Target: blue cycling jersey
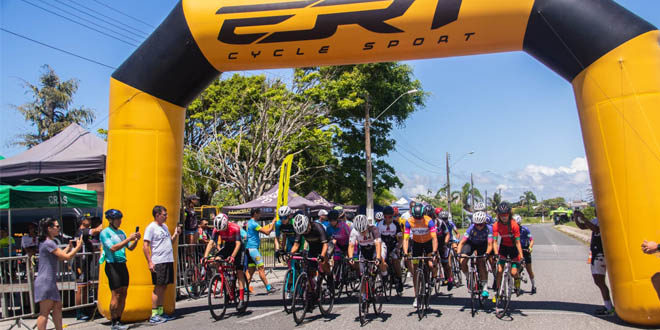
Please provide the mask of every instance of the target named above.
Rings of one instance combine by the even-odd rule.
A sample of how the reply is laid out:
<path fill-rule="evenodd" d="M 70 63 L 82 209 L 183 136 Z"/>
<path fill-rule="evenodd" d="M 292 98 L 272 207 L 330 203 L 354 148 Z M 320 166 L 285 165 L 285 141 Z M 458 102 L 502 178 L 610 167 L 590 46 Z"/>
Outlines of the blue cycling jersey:
<path fill-rule="evenodd" d="M 488 243 L 489 241 L 493 239 L 493 232 L 492 227 L 488 226 L 484 226 L 484 228 L 479 231 L 473 223 L 465 233 L 463 237 L 472 244 L 479 245 Z"/>
<path fill-rule="evenodd" d="M 523 249 L 528 248 L 533 238 L 530 229 L 525 226 L 521 226 L 520 233 L 520 240 L 521 246 Z"/>
<path fill-rule="evenodd" d="M 260 246 L 260 234 L 259 230 L 262 228 L 260 224 L 257 223 L 254 219 L 250 219 L 247 224 L 247 239 L 246 248 L 251 248 L 258 249 Z"/>

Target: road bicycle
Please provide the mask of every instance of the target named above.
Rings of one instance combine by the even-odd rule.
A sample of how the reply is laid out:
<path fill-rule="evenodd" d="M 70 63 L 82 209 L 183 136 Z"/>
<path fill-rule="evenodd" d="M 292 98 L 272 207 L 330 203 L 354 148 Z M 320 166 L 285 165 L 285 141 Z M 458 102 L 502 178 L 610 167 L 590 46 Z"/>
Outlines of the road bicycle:
<path fill-rule="evenodd" d="M 482 291 L 483 289 L 480 284 L 480 279 L 477 264 L 477 259 L 486 259 L 486 255 L 475 256 L 461 255 L 461 258 L 469 259 L 469 269 L 468 274 L 466 280 L 467 288 L 470 293 L 471 297 L 471 313 L 473 318 L 477 311 L 477 310 L 483 308 L 485 299 L 482 295 Z"/>
<path fill-rule="evenodd" d="M 193 255 L 188 254 L 185 258 L 184 271 L 184 278 L 183 276 L 185 290 L 189 298 L 196 299 L 205 293 L 207 288 L 210 276 L 207 268 L 205 264 L 197 261 L 201 258 L 196 257 L 200 255 L 199 246 L 188 246 L 189 252 L 194 250 Z"/>
<path fill-rule="evenodd" d="M 364 325 L 366 320 L 365 319 L 369 309 L 369 306 L 372 305 L 375 314 L 380 315 L 382 311 L 383 300 L 385 299 L 385 285 L 381 274 L 378 267 L 379 262 L 376 260 L 371 260 L 362 259 L 360 260 L 361 268 L 365 269 L 361 277 L 358 304 L 360 324 Z"/>
<path fill-rule="evenodd" d="M 247 309 L 250 293 L 244 284 L 244 307 L 239 310 L 238 307 L 240 295 L 238 291 L 236 271 L 234 263 L 226 260 L 211 257 L 205 259 L 205 262 L 215 266 L 217 270 L 216 273 L 209 282 L 208 305 L 211 316 L 216 320 L 220 320 L 224 318 L 228 306 L 235 306 L 238 312 L 242 313 Z"/>
<path fill-rule="evenodd" d="M 388 275 L 382 280 L 384 280 L 386 299 L 388 301 L 390 300 L 392 295 L 392 291 L 395 291 L 396 296 L 400 297 L 402 294 L 402 290 L 399 290 L 399 282 L 402 289 L 403 285 L 407 276 L 407 269 L 401 266 L 401 276 L 397 276 L 394 267 L 394 262 L 391 254 L 389 254 L 387 258 L 388 271 Z M 399 259 L 396 261 L 399 262 Z"/>
<path fill-rule="evenodd" d="M 335 286 L 335 295 L 338 299 L 343 292 L 348 298 L 358 289 L 360 281 L 359 274 L 354 268 L 349 265 L 348 258 L 338 255 L 334 262 L 332 270 Z"/>
<path fill-rule="evenodd" d="M 414 267 L 416 272 L 413 274 L 417 289 L 416 297 L 417 305 L 416 310 L 420 321 L 425 316 L 429 306 L 430 297 L 434 286 L 431 276 L 431 271 L 428 265 L 428 260 L 433 260 L 436 258 L 423 256 L 421 257 L 408 257 L 413 263 L 418 262 L 423 266 Z"/>
<path fill-rule="evenodd" d="M 503 317 L 508 313 L 511 299 L 512 293 L 514 289 L 514 280 L 511 274 L 511 270 L 514 260 L 509 258 L 501 258 L 500 256 L 499 260 L 505 262 L 501 280 L 500 284 L 495 297 L 496 311 L 496 316 L 501 319 Z"/>
<path fill-rule="evenodd" d="M 318 262 L 318 258 L 309 258 L 306 252 L 298 254 L 292 254 L 291 259 L 298 261 L 301 271 L 296 280 L 292 300 L 291 309 L 294 320 L 297 325 L 301 324 L 304 320 L 306 313 L 312 311 L 317 304 L 320 311 L 323 316 L 327 316 L 331 313 L 334 303 L 334 288 L 332 276 L 326 275 L 321 273 L 320 263 L 318 266 L 316 280 L 308 274 L 309 266 L 310 262 Z"/>
<path fill-rule="evenodd" d="M 454 284 L 457 288 L 458 287 L 462 286 L 463 282 L 462 275 L 463 275 L 460 267 L 459 256 L 455 249 L 451 247 L 450 252 L 451 264 L 450 262 L 451 269 L 453 276 Z"/>
<path fill-rule="evenodd" d="M 521 256 L 520 268 L 519 269 L 518 277 L 521 283 L 522 286 L 522 283 L 528 284 L 527 276 L 528 277 L 525 266 L 526 266 L 526 262 L 524 257 L 525 256 Z M 516 295 L 519 296 L 523 293 L 523 291 L 521 287 L 517 287 L 516 289 L 515 287 Z M 529 252 L 529 250 L 527 249 L 523 249 L 523 255 L 524 255 L 525 252 Z"/>
<path fill-rule="evenodd" d="M 282 293 L 282 301 L 284 309 L 287 314 L 291 312 L 291 307 L 293 299 L 293 295 L 295 283 L 297 278 L 300 273 L 300 268 L 296 260 L 292 260 L 291 258 L 286 258 L 288 269 L 284 277 L 284 281 Z"/>

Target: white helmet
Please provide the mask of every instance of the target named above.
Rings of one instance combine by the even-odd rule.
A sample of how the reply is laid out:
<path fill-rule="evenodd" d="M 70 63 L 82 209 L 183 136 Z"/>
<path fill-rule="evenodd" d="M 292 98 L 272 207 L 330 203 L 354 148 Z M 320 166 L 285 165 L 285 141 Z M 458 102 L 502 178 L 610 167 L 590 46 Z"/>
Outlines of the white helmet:
<path fill-rule="evenodd" d="M 328 212 L 326 210 L 322 209 L 318 212 L 318 216 L 320 217 L 321 216 L 327 216 L 328 214 Z"/>
<path fill-rule="evenodd" d="M 473 223 L 476 224 L 482 224 L 486 222 L 487 218 L 487 217 L 486 213 L 482 211 L 478 211 L 473 214 Z"/>
<path fill-rule="evenodd" d="M 474 207 L 474 211 L 484 211 L 486 210 L 486 206 L 484 202 L 477 202 Z"/>
<path fill-rule="evenodd" d="M 368 227 L 368 221 L 365 215 L 357 215 L 353 220 L 353 228 L 360 233 L 364 232 Z"/>
<path fill-rule="evenodd" d="M 520 215 L 516 214 L 512 217 L 519 225 L 522 221 L 522 217 Z"/>
<path fill-rule="evenodd" d="M 229 219 L 228 218 L 224 213 L 219 213 L 214 219 L 213 225 L 217 230 L 222 231 L 226 230 L 228 226 Z"/>
<path fill-rule="evenodd" d="M 380 221 L 384 219 L 384 215 L 383 212 L 377 212 L 375 215 L 375 219 L 376 221 Z"/>
<path fill-rule="evenodd" d="M 279 218 L 282 219 L 288 217 L 292 212 L 291 208 L 286 205 L 284 205 L 279 208 L 278 213 Z"/>
<path fill-rule="evenodd" d="M 299 214 L 294 217 L 293 222 L 293 226 L 296 233 L 300 235 L 300 234 L 304 234 L 307 230 L 309 226 L 309 221 L 308 217 L 302 214 Z"/>

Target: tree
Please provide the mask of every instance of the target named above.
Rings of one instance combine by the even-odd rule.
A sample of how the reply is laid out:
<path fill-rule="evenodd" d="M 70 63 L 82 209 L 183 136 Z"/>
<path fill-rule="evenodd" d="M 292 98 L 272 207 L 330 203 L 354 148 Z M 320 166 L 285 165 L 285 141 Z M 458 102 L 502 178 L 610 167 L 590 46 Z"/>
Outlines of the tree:
<path fill-rule="evenodd" d="M 527 213 L 529 214 L 531 211 L 531 207 L 532 203 L 538 202 L 536 197 L 532 191 L 525 191 L 519 198 L 520 203 L 521 201 L 521 206 L 523 206 L 527 205 Z"/>
<path fill-rule="evenodd" d="M 562 207 L 566 207 L 567 205 L 565 199 L 562 197 L 554 197 L 556 198 L 547 199 L 542 202 L 551 210 L 558 209 L 556 208 Z"/>
<path fill-rule="evenodd" d="M 471 205 L 470 201 L 471 195 L 472 197 L 471 191 L 475 193 L 474 194 L 475 202 L 480 201 L 483 199 L 483 198 L 480 192 L 477 188 L 472 187 L 472 191 L 470 183 L 465 183 L 462 187 L 461 194 L 462 200 L 462 204 L 465 209 L 471 209 Z"/>
<path fill-rule="evenodd" d="M 327 117 L 328 108 L 314 102 L 299 92 L 291 91 L 281 81 L 267 81 L 264 76 L 247 77 L 235 75 L 225 80 L 216 80 L 189 106 L 186 135 L 184 139 L 186 146 L 184 164 L 193 175 L 188 180 L 184 171 L 184 185 L 210 191 L 212 196 L 216 188 L 228 189 L 238 194 L 239 202 L 246 202 L 259 196 L 278 181 L 281 163 L 288 154 L 295 154 L 291 175 L 293 189 L 304 175 L 312 176 L 328 167 L 333 159 L 331 142 L 337 131 Z M 236 196 L 230 193 L 223 196 Z"/>
<path fill-rule="evenodd" d="M 78 79 L 72 79 L 62 81 L 50 66 L 43 65 L 44 72 L 40 76 L 38 86 L 24 80 L 24 85 L 27 89 L 26 93 L 31 95 L 32 101 L 19 106 L 12 105 L 12 107 L 22 114 L 26 121 L 37 128 L 37 133 L 30 133 L 20 134 L 14 144 L 30 148 L 52 137 L 73 123 L 79 124 L 84 126 L 92 123 L 95 117 L 94 110 L 83 106 L 73 107 L 73 96 L 78 88 Z"/>
<path fill-rule="evenodd" d="M 497 192 L 496 191 L 493 195 L 492 199 L 490 199 L 491 207 L 494 209 L 498 208 L 497 207 L 502 201 L 501 195 Z"/>
<path fill-rule="evenodd" d="M 412 89 L 421 90 L 421 82 L 412 78 L 412 69 L 407 65 L 396 63 L 375 63 L 367 64 L 296 69 L 295 74 L 295 84 L 305 91 L 303 95 L 328 108 L 330 123 L 337 125 L 342 132 L 333 136 L 333 153 L 338 158 L 331 171 L 325 173 L 327 177 L 324 188 L 317 185 L 317 189 L 324 191 L 328 198 L 337 202 L 363 204 L 366 200 L 366 165 L 364 128 L 365 112 L 369 112 L 372 119 L 371 128 L 371 136 L 374 190 L 376 196 L 394 187 L 400 187 L 401 183 L 395 173 L 393 167 L 383 160 L 394 149 L 396 142 L 389 137 L 389 133 L 395 125 L 402 127 L 410 114 L 424 105 L 425 94 L 421 93 L 406 94 L 390 107 L 377 121 L 373 119 L 401 95 Z"/>

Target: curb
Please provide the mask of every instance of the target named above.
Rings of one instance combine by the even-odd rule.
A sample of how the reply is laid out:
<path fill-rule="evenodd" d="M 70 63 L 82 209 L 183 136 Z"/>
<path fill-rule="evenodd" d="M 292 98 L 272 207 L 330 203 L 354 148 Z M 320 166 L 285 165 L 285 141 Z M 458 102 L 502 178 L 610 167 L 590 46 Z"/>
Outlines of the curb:
<path fill-rule="evenodd" d="M 579 240 L 584 243 L 586 244 L 590 244 L 591 239 L 591 235 L 589 231 L 588 230 L 584 230 L 578 229 L 564 225 L 557 225 L 552 227 L 555 228 L 555 229 L 567 235 Z"/>

